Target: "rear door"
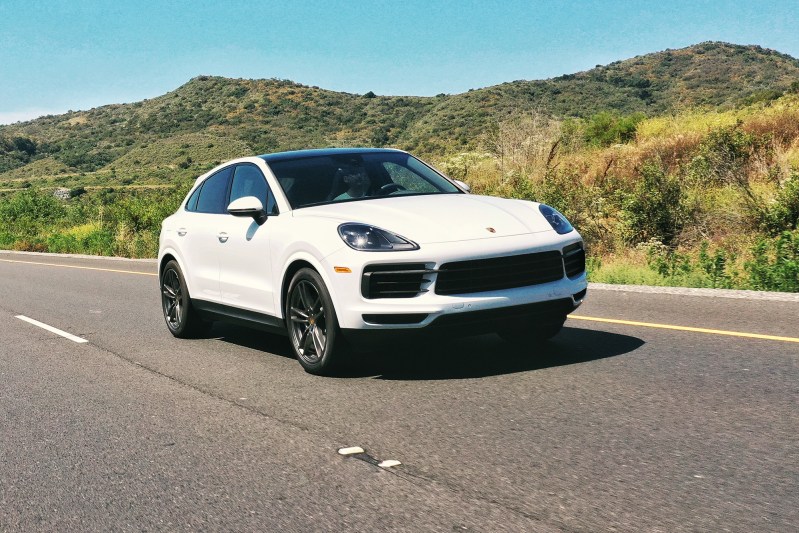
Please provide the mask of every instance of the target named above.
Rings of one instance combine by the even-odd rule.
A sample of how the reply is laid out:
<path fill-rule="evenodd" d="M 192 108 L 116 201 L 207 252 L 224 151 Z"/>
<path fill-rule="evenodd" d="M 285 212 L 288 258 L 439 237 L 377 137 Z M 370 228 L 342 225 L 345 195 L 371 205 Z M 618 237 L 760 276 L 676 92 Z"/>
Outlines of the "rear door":
<path fill-rule="evenodd" d="M 227 167 L 212 175 L 203 182 L 196 203 L 192 197 L 186 206 L 186 211 L 177 230 L 178 238 L 183 258 L 192 298 L 215 302 L 221 302 L 221 295 L 219 283 L 219 243 L 219 229 L 225 218 L 231 216 L 226 214 L 227 199 L 233 167 Z"/>

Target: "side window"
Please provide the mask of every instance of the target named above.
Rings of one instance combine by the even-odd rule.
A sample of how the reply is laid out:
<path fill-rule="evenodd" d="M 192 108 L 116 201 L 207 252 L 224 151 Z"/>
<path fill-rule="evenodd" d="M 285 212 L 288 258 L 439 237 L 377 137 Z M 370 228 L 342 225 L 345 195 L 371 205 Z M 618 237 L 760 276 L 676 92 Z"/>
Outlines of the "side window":
<path fill-rule="evenodd" d="M 197 187 L 191 195 L 186 204 L 186 210 L 192 212 L 197 210 L 197 205 L 201 189 L 203 184 Z"/>
<path fill-rule="evenodd" d="M 232 167 L 227 167 L 208 178 L 203 183 L 196 209 L 197 212 L 205 213 L 222 214 L 226 212 L 226 206 L 225 202 L 227 195 L 229 179 L 232 172 Z"/>
<path fill-rule="evenodd" d="M 261 171 L 256 166 L 248 164 L 237 165 L 234 173 L 229 202 L 247 196 L 253 196 L 259 199 L 265 207 L 268 214 L 276 214 L 276 205 L 272 194 Z"/>

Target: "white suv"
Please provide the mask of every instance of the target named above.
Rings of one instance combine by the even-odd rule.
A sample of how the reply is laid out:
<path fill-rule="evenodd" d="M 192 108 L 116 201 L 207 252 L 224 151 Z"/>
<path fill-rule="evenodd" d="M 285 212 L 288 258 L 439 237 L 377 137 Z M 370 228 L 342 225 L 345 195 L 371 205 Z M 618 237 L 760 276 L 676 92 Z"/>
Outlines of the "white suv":
<path fill-rule="evenodd" d="M 289 336 L 297 359 L 308 372 L 323 374 L 333 369 L 347 340 L 355 344 L 411 333 L 472 334 L 494 331 L 510 341 L 529 344 L 555 335 L 586 294 L 585 254 L 581 237 L 561 214 L 545 204 L 469 194 L 465 184 L 452 181 L 404 151 L 383 149 L 328 149 L 279 153 L 238 159 L 224 164 L 199 177 L 177 212 L 164 220 L 160 237 L 159 270 L 164 317 L 171 334 L 183 338 L 203 332 L 213 320 L 226 319 Z"/>

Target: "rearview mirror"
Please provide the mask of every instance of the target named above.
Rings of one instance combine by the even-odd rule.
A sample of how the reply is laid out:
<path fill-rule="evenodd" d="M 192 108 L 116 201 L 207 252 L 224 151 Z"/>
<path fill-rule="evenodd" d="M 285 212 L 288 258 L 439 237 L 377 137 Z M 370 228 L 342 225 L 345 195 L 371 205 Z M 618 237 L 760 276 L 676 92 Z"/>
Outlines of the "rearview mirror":
<path fill-rule="evenodd" d="M 268 218 L 263 205 L 259 199 L 253 196 L 246 196 L 237 199 L 230 203 L 227 209 L 228 213 L 234 216 L 241 217 L 252 217 L 258 225 L 262 225 Z"/>

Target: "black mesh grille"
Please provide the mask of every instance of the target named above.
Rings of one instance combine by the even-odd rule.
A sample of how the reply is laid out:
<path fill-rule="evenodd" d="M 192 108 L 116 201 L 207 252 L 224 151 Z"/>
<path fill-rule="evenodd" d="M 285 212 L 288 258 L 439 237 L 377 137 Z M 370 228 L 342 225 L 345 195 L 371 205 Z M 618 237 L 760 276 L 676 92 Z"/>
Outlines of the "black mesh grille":
<path fill-rule="evenodd" d="M 387 265 L 370 265 L 365 267 L 362 282 L 362 293 L 364 297 L 369 299 L 390 298 L 410 298 L 427 291 L 424 287 L 429 281 L 429 277 L 424 277 L 429 273 L 424 264 L 391 264 Z"/>
<path fill-rule="evenodd" d="M 455 262 L 442 265 L 439 271 L 435 290 L 436 294 L 445 295 L 473 293 L 535 285 L 555 281 L 564 278 L 563 258 L 558 250 L 531 254 L 486 259 Z"/>
<path fill-rule="evenodd" d="M 563 253 L 563 257 L 566 274 L 569 277 L 574 277 L 585 271 L 585 266 L 586 258 L 584 249 L 582 243 L 575 243 L 564 248 Z"/>

